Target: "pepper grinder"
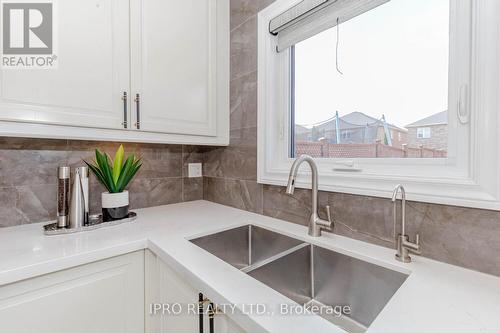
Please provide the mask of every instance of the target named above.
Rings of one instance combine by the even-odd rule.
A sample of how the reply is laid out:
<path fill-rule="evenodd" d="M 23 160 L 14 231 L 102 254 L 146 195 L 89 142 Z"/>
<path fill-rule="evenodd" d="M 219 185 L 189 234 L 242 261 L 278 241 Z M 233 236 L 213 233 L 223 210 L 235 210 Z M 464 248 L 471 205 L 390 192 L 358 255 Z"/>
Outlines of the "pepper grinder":
<path fill-rule="evenodd" d="M 60 228 L 65 228 L 69 226 L 69 208 L 70 182 L 70 167 L 65 166 L 58 168 L 58 199 L 57 226 Z"/>

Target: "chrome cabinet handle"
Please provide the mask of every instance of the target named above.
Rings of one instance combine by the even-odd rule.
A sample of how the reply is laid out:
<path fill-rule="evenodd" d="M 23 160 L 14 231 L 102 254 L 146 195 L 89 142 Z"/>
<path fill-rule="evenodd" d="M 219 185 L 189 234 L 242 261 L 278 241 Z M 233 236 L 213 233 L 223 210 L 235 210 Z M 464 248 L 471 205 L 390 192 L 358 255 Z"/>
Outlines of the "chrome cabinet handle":
<path fill-rule="evenodd" d="M 127 106 L 128 104 L 128 96 L 127 92 L 123 92 L 122 98 L 123 104 L 124 120 L 122 123 L 123 126 L 126 130 L 128 127 L 128 120 L 127 122 L 128 114 Z"/>
<path fill-rule="evenodd" d="M 135 125 L 137 129 L 140 129 L 140 94 L 136 94 L 135 100 L 136 104 L 136 123 Z"/>

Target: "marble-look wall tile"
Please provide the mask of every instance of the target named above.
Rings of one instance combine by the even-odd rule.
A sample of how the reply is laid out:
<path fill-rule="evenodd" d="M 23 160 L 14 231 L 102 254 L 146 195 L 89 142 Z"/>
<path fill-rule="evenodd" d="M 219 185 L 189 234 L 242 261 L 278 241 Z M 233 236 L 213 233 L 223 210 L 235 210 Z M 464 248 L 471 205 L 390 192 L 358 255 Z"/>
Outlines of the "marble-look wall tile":
<path fill-rule="evenodd" d="M 142 144 L 126 143 L 124 146 L 126 154 L 134 154 L 138 157 L 142 158 L 143 164 L 136 177 L 139 178 L 153 178 L 178 177 L 182 177 L 182 146 L 151 144 Z M 72 166 L 84 165 L 83 160 L 92 161 L 95 155 L 94 150 L 97 148 L 107 153 L 112 159 L 120 143 L 110 142 L 76 141 L 70 141 L 68 148 L 69 158 L 68 163 Z"/>
<path fill-rule="evenodd" d="M 230 88 L 230 129 L 236 129 L 252 127 L 257 127 L 257 115 L 255 111 L 257 108 L 257 72 L 254 71 L 231 81 Z"/>
<path fill-rule="evenodd" d="M 230 0 L 230 13 L 231 17 L 230 28 L 232 30 L 236 28 L 247 20 L 253 16 L 257 14 L 258 11 L 266 7 L 275 0 Z"/>
<path fill-rule="evenodd" d="M 354 195 L 339 193 L 331 193 L 321 192 L 328 197 L 328 203 L 331 207 L 333 216 L 336 225 L 334 233 L 392 248 L 395 246 L 394 235 L 400 233 L 400 223 L 394 224 L 394 204 L 390 199 Z M 425 216 L 425 212 L 426 206 L 416 203 L 407 202 L 406 210 L 407 222 L 407 231 L 415 230 L 417 226 L 421 224 Z M 401 214 L 400 204 L 398 201 L 396 214 L 399 222 Z"/>
<path fill-rule="evenodd" d="M 230 147 L 239 147 L 252 148 L 255 152 L 257 149 L 257 127 L 252 127 L 248 128 L 244 128 L 232 130 L 230 132 Z"/>
<path fill-rule="evenodd" d="M 203 185 L 204 181 L 202 176 L 198 178 L 183 178 L 183 201 L 186 202 L 188 201 L 203 200 Z"/>
<path fill-rule="evenodd" d="M 143 164 L 137 176 L 139 178 L 155 178 L 178 177 L 182 177 L 182 146 L 176 146 L 170 145 L 168 146 L 140 146 L 137 150 L 137 155 L 142 158 Z"/>
<path fill-rule="evenodd" d="M 230 25 L 230 30 L 232 30 L 240 25 L 256 14 L 259 8 L 259 0 L 230 0 L 230 18 L 231 16 Z"/>
<path fill-rule="evenodd" d="M 296 189 L 293 196 L 290 196 L 285 193 L 286 188 L 276 186 L 264 185 L 263 192 L 263 214 L 272 217 L 303 225 L 308 225 L 309 218 L 311 214 L 311 191 L 302 189 Z M 324 206 L 326 196 L 321 196 L 318 198 L 320 206 Z"/>
<path fill-rule="evenodd" d="M 205 152 L 211 149 L 207 147 L 189 146 L 183 146 L 183 166 L 182 170 L 183 176 L 183 201 L 188 201 L 203 200 L 203 177 L 191 178 L 188 177 L 188 167 L 189 163 L 202 163 L 202 168 L 206 167 L 203 165 Z"/>
<path fill-rule="evenodd" d="M 67 145 L 67 141 L 58 139 L 46 139 L 28 138 L 6 137 L 0 137 L 0 150 L 42 150 L 62 150 L 66 149 Z"/>
<path fill-rule="evenodd" d="M 53 219 L 54 215 L 57 210 L 57 187 L 50 184 L 42 184 L 44 185 L 21 186 L 16 188 L 18 193 L 17 197 L 16 207 L 24 216 L 28 222 L 45 221 Z"/>
<path fill-rule="evenodd" d="M 113 157 L 119 143 L 113 142 L 77 141 L 12 138 L 0 138 L 0 227 L 48 221 L 56 219 L 57 167 L 64 165 L 75 167 L 84 165 L 83 160 L 92 161 L 96 147 Z M 143 166 L 130 185 L 131 208 L 141 208 L 179 202 L 185 200 L 195 200 L 203 198 L 203 182 L 201 178 L 194 180 L 187 180 L 187 162 L 203 162 L 205 148 L 191 146 L 124 143 L 126 154 L 133 153 L 142 158 Z M 99 213 L 101 209 L 101 193 L 106 190 L 91 174 L 90 195 L 90 213 Z"/>
<path fill-rule="evenodd" d="M 182 178 L 159 178 L 155 179 L 137 179 L 130 187 L 130 205 L 132 209 L 137 208 L 143 208 L 164 205 L 182 202 L 182 190 L 183 182 Z"/>
<path fill-rule="evenodd" d="M 262 190 L 262 186 L 253 181 L 249 181 L 221 178 L 204 177 L 204 199 L 225 205 L 257 213 L 262 213 L 263 197 Z"/>
<path fill-rule="evenodd" d="M 378 239 L 388 241 L 392 240 L 393 226 L 393 205 L 391 201 L 386 199 L 380 198 L 368 197 L 337 193 L 328 193 L 328 202 L 331 208 L 334 220 L 353 231 L 361 230 L 366 234 Z"/>
<path fill-rule="evenodd" d="M 257 27 L 257 18 L 254 16 L 248 20 L 231 32 L 230 41 L 231 54 L 230 55 L 230 75 L 231 81 L 255 71 L 257 68 L 257 33 L 256 35 Z"/>
<path fill-rule="evenodd" d="M 51 184 L 55 184 L 57 175 L 53 172 L 61 165 L 64 165 L 68 155 L 65 147 L 58 147 L 41 151 L 34 149 L 13 149 L 3 146 L 0 150 L 0 186 L 13 186 L 28 185 Z"/>
<path fill-rule="evenodd" d="M 0 228 L 4 227 L 8 227 L 22 224 L 26 222 L 25 216 L 18 210 L 17 206 L 18 196 L 17 189 L 13 187 L 0 187 Z"/>
<path fill-rule="evenodd" d="M 491 255 L 491 253 L 500 253 L 500 212 L 415 202 L 407 202 L 406 211 L 406 233 L 413 236 L 420 233 L 423 256 L 444 262 L 500 276 L 500 257 Z M 319 205 L 321 210 L 327 203 L 331 206 L 335 224 L 334 233 L 367 242 L 395 249 L 393 212 L 394 204 L 388 199 L 336 193 L 319 192 Z M 286 195 L 284 187 L 264 185 L 263 208 L 264 215 L 270 216 L 306 226 L 310 215 L 310 190 L 296 190 L 293 197 Z M 396 235 L 401 232 L 400 225 L 401 207 L 398 201 L 396 215 L 397 213 Z"/>
<path fill-rule="evenodd" d="M 438 260 L 500 276 L 500 256 L 496 255 L 500 252 L 500 212 L 438 205 L 429 205 L 425 218 L 417 230 L 421 235 L 423 255 Z"/>
<path fill-rule="evenodd" d="M 204 161 L 204 153 L 211 148 L 206 147 L 190 146 L 183 146 L 182 149 L 182 165 L 183 163 L 182 172 L 182 176 L 184 177 L 188 177 L 188 164 L 193 163 L 203 163 Z"/>
<path fill-rule="evenodd" d="M 23 186 L 15 187 L 0 188 L 0 228 L 5 227 L 37 222 L 47 221 L 54 218 L 56 210 L 56 190 L 55 186 L 43 184 L 41 185 Z"/>
<path fill-rule="evenodd" d="M 204 176 L 211 177 L 221 177 L 244 180 L 256 180 L 257 176 L 257 154 L 256 147 L 237 147 L 217 148 L 207 152 L 204 158 Z"/>

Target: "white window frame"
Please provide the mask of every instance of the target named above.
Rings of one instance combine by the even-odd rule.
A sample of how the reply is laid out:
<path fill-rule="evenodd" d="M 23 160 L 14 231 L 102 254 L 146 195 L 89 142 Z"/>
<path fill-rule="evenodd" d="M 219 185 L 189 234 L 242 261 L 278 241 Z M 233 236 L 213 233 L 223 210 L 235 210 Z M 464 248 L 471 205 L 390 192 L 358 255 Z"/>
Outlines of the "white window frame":
<path fill-rule="evenodd" d="M 418 127 L 417 130 L 417 139 L 430 139 L 432 136 L 432 132 L 430 127 Z"/>
<path fill-rule="evenodd" d="M 500 210 L 500 143 L 498 131 L 500 127 L 499 107 L 500 79 L 500 0 L 451 0 L 450 35 L 449 119 L 448 124 L 450 138 L 448 158 L 436 159 L 317 159 L 320 176 L 320 190 L 390 198 L 394 186 L 400 183 L 405 185 L 410 200 L 434 203 Z M 278 0 L 258 14 L 258 183 L 285 186 L 293 159 L 289 158 L 290 104 L 290 55 L 288 50 L 276 53 L 276 37 L 269 33 L 269 21 L 302 0 Z M 297 187 L 310 188 L 310 172 L 304 167 L 296 183 Z"/>

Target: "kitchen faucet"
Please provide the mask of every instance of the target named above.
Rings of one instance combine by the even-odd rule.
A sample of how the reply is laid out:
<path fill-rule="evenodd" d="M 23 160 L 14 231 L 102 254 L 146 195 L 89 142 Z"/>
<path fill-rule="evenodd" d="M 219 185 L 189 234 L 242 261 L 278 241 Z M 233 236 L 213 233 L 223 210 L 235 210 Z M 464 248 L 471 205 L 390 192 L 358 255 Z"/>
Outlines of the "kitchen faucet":
<path fill-rule="evenodd" d="M 321 219 L 318 214 L 318 168 L 312 157 L 308 155 L 302 155 L 295 160 L 291 168 L 286 191 L 287 195 L 293 195 L 295 187 L 295 184 L 299 168 L 303 162 L 307 162 L 311 168 L 312 176 L 312 194 L 311 215 L 309 221 L 309 229 L 308 234 L 313 237 L 320 237 L 323 229 L 332 230 L 334 224 L 331 217 L 330 206 L 326 206 L 326 209 L 328 221 Z"/>
<path fill-rule="evenodd" d="M 398 185 L 394 190 L 392 198 L 392 202 L 394 203 L 394 209 L 393 216 L 394 220 L 393 231 L 393 237 L 395 237 L 396 245 L 397 252 L 395 256 L 397 260 L 406 263 L 410 263 L 411 261 L 410 253 L 421 254 L 420 247 L 420 238 L 419 234 L 416 235 L 416 239 L 415 243 L 409 241 L 409 236 L 405 234 L 406 212 L 406 193 L 405 189 L 402 185 Z M 396 237 L 397 211 L 397 198 L 400 191 L 401 193 L 401 233 Z"/>

